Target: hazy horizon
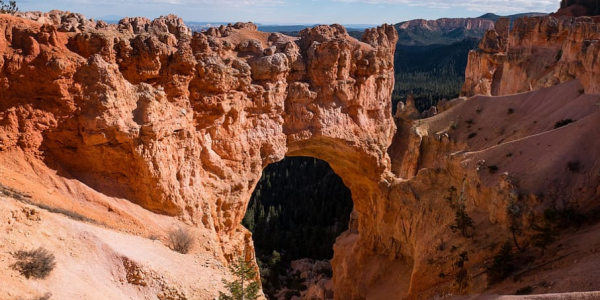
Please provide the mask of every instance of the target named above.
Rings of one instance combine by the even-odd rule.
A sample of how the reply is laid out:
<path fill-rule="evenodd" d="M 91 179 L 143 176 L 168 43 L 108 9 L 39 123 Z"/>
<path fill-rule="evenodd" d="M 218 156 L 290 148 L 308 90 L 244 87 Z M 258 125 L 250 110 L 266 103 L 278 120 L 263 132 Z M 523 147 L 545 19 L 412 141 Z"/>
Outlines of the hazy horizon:
<path fill-rule="evenodd" d="M 430 0 L 305 0 L 148 0 L 58 0 L 54 1 L 42 0 L 16 0 L 21 11 L 49 11 L 53 9 L 67 10 L 84 14 L 88 18 L 101 19 L 107 16 L 131 17 L 138 16 L 153 18 L 163 15 L 174 14 L 189 22 L 226 22 L 251 21 L 256 23 L 289 25 L 296 24 L 329 24 L 333 23 L 350 24 L 371 24 L 396 23 L 413 19 L 436 19 L 446 17 L 476 17 L 489 12 L 502 15 L 530 12 L 552 12 L 558 9 L 560 0 L 497 0 L 485 1 L 463 0 L 448 0 L 444 1 Z"/>

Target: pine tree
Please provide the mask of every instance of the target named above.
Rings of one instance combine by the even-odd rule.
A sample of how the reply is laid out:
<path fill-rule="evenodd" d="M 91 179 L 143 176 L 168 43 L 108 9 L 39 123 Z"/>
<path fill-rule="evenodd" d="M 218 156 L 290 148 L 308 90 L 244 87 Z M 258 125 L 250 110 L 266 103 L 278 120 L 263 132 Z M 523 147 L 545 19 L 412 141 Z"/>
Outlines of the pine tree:
<path fill-rule="evenodd" d="M 250 207 L 249 207 L 242 221 L 243 226 L 245 227 L 252 232 L 253 230 L 254 232 L 255 220 L 255 207 L 254 205 Z"/>
<path fill-rule="evenodd" d="M 465 291 L 468 286 L 468 282 L 470 278 L 468 271 L 465 265 L 466 262 L 469 261 L 468 254 L 465 250 L 459 254 L 459 258 L 454 264 L 458 270 L 455 276 L 455 282 L 454 284 L 456 289 L 461 293 Z"/>
<path fill-rule="evenodd" d="M 449 226 L 453 232 L 460 232 L 462 236 L 467 238 L 470 237 L 468 233 L 468 228 L 475 229 L 473 219 L 467 214 L 466 209 L 466 200 L 464 196 L 464 192 L 466 180 L 463 180 L 463 184 L 462 191 L 459 196 L 455 200 L 454 196 L 456 195 L 457 189 L 453 186 L 449 188 L 450 195 L 444 198 L 450 203 L 451 208 L 455 210 L 455 219 L 454 223 Z"/>
<path fill-rule="evenodd" d="M 16 1 L 10 1 L 8 2 L 10 3 L 6 4 L 1 0 L 0 1 L 0 14 L 15 14 L 18 10 L 18 8 L 16 4 Z"/>
<path fill-rule="evenodd" d="M 235 280 L 231 281 L 222 280 L 228 292 L 227 294 L 220 292 L 219 295 L 219 300 L 258 300 L 260 288 L 259 283 L 256 281 L 257 273 L 251 261 L 245 261 L 245 250 L 244 255 L 237 258 L 237 261 L 229 266 L 230 270 L 236 278 Z"/>
<path fill-rule="evenodd" d="M 488 269 L 488 283 L 493 284 L 501 281 L 507 278 L 514 269 L 513 262 L 514 255 L 512 251 L 511 243 L 507 240 L 498 253 L 494 258 L 492 266 Z"/>
<path fill-rule="evenodd" d="M 546 250 L 548 245 L 552 244 L 555 240 L 554 233 L 551 224 L 547 223 L 541 226 L 534 223 L 531 227 L 536 233 L 531 238 L 532 245 L 537 248 L 541 249 L 541 255 L 544 255 L 545 250 Z"/>

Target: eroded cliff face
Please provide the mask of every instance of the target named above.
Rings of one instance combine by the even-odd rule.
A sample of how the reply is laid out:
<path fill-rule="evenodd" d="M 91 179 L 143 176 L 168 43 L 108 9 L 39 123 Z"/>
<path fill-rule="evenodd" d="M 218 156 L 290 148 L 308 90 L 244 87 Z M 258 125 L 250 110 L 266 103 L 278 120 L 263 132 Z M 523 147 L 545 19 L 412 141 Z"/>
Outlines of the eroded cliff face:
<path fill-rule="evenodd" d="M 0 83 L 0 143 L 1 155 L 10 157 L 23 152 L 29 159 L 40 160 L 60 176 L 77 179 L 105 196 L 128 200 L 155 213 L 173 217 L 212 232 L 212 239 L 221 246 L 213 253 L 218 257 L 229 259 L 251 245 L 249 233 L 240 224 L 252 191 L 265 166 L 288 155 L 308 155 L 327 160 L 353 191 L 357 211 L 366 214 L 372 200 L 370 194 L 378 185 L 390 164 L 386 151 L 395 131 L 389 100 L 393 84 L 393 55 L 397 36 L 393 27 L 386 25 L 366 31 L 362 42 L 351 38 L 341 25 L 320 26 L 302 31 L 299 38 L 258 32 L 255 25 L 239 23 L 192 34 L 178 17 L 168 16 L 151 21 L 144 18 L 123 19 L 118 26 L 87 21 L 79 15 L 53 12 L 48 15 L 36 13 L 29 14 L 36 22 L 9 16 L 0 16 Z"/>
<path fill-rule="evenodd" d="M 419 19 L 402 22 L 395 25 L 399 35 L 399 39 L 398 43 L 401 45 L 421 45 L 444 44 L 449 44 L 457 42 L 468 37 L 481 37 L 485 31 L 494 28 L 494 22 L 490 20 L 474 18 L 443 18 L 435 20 L 429 20 Z"/>
<path fill-rule="evenodd" d="M 80 33 L 62 34 L 49 25 L 40 26 L 15 18 L 3 17 L 4 45 L 2 107 L 4 126 L 2 139 L 3 151 L 20 150 L 33 153 L 50 164 L 102 192 L 128 199 L 154 212 L 184 218 L 220 232 L 235 231 L 243 214 L 247 199 L 263 167 L 287 154 L 310 151 L 319 152 L 340 168 L 362 170 L 364 166 L 346 162 L 361 162 L 373 169 L 372 175 L 380 174 L 389 162 L 384 153 L 394 131 L 386 99 L 393 84 L 391 57 L 396 33 L 388 26 L 367 32 L 364 43 L 351 39 L 342 26 L 319 27 L 304 31 L 298 41 L 282 35 L 257 32 L 253 24 L 239 24 L 192 35 L 179 19 L 172 16 L 152 21 L 141 18 L 122 20 L 118 30 L 90 29 Z M 344 149 L 321 150 L 337 143 L 344 144 Z M 355 156 L 351 161 L 337 157 L 346 155 Z"/>
<path fill-rule="evenodd" d="M 552 14 L 557 17 L 562 16 L 570 16 L 574 17 L 585 16 L 595 16 L 600 14 L 600 5 L 597 1 L 593 0 L 563 0 L 560 4 L 560 9 L 556 13 Z"/>
<path fill-rule="evenodd" d="M 544 210 L 555 207 L 560 210 L 571 207 L 584 214 L 598 207 L 600 176 L 596 150 L 600 145 L 590 137 L 596 134 L 600 111 L 597 106 L 600 101 L 599 95 L 582 94 L 582 85 L 576 80 L 549 88 L 517 95 L 498 97 L 479 96 L 457 102 L 453 108 L 429 119 L 416 121 L 409 139 L 412 147 L 405 156 L 404 164 L 414 164 L 415 176 L 409 180 L 390 185 L 387 207 L 380 210 L 398 215 L 405 224 L 392 226 L 398 220 L 385 213 L 380 228 L 397 228 L 390 235 L 398 240 L 405 258 L 412 258 L 412 270 L 409 294 L 426 299 L 452 289 L 455 282 L 447 277 L 455 272 L 459 252 L 466 251 L 469 256 L 469 293 L 484 293 L 488 288 L 486 268 L 490 266 L 490 260 L 498 250 L 496 245 L 512 239 L 510 227 L 516 222 L 523 230 L 517 236 L 518 244 L 531 246 L 532 224 L 541 224 Z M 451 186 L 464 190 L 468 214 L 474 218 L 476 238 L 466 239 L 448 229 L 454 222 L 454 213 L 445 199 Z M 569 162 L 586 166 L 585 175 L 569 169 Z M 571 118 L 576 124 L 555 129 L 556 122 Z"/>
<path fill-rule="evenodd" d="M 462 91 L 462 95 L 469 96 L 478 94 L 489 95 L 506 95 L 535 90 L 575 79 L 579 79 L 588 93 L 600 93 L 600 88 L 598 84 L 600 77 L 599 65 L 596 58 L 600 50 L 597 42 L 600 37 L 599 21 L 598 17 L 549 17 L 535 17 L 518 19 L 508 34 L 507 19 L 499 19 L 495 30 L 488 31 L 480 45 L 479 50 L 471 51 L 466 72 L 466 78 Z"/>

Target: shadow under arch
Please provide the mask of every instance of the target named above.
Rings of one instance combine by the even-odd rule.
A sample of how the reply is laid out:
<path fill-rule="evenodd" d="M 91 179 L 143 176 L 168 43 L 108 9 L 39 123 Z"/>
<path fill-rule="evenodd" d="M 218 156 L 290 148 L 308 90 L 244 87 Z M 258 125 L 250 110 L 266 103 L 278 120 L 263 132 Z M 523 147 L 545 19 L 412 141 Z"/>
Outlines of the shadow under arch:
<path fill-rule="evenodd" d="M 328 137 L 320 136 L 304 140 L 288 143 L 288 152 L 286 156 L 293 157 L 298 156 L 313 157 L 327 162 L 336 174 L 341 178 L 344 183 L 352 192 L 352 200 L 354 204 L 355 210 L 361 213 L 365 213 L 369 211 L 372 203 L 370 203 L 373 195 L 378 193 L 378 185 L 381 179 L 382 175 L 387 169 L 384 159 L 379 159 L 371 153 L 361 152 L 359 146 L 355 145 L 348 141 Z M 385 157 L 385 153 L 381 153 L 381 157 Z"/>
<path fill-rule="evenodd" d="M 352 193 L 353 211 L 349 230 L 340 235 L 334 245 L 334 255 L 332 262 L 335 299 L 388 299 L 389 295 L 407 295 L 410 289 L 410 284 L 414 261 L 404 254 L 413 251 L 398 237 L 410 233 L 391 232 L 392 225 L 400 221 L 402 216 L 391 214 L 390 208 L 400 205 L 390 193 L 398 178 L 392 174 L 390 159 L 387 151 L 382 152 L 379 144 L 364 134 L 357 139 L 344 139 L 320 135 L 292 141 L 288 136 L 288 157 L 304 156 L 317 158 L 327 162 Z M 389 236 L 388 240 L 382 237 Z M 391 129 L 395 132 L 395 126 Z"/>
<path fill-rule="evenodd" d="M 338 237 L 349 229 L 351 214 L 353 208 L 350 190 L 344 184 L 341 179 L 331 168 L 327 162 L 313 157 L 286 157 L 281 161 L 269 164 L 263 171 L 250 200 L 242 224 L 246 228 L 251 231 L 257 261 L 262 270 L 261 277 L 264 293 L 271 299 L 277 299 L 276 295 L 283 291 L 288 295 L 311 297 L 316 293 L 333 297 L 333 289 L 331 285 L 316 283 L 330 281 L 333 274 L 330 261 L 333 257 L 333 245 Z M 301 270 L 301 276 L 294 271 Z"/>

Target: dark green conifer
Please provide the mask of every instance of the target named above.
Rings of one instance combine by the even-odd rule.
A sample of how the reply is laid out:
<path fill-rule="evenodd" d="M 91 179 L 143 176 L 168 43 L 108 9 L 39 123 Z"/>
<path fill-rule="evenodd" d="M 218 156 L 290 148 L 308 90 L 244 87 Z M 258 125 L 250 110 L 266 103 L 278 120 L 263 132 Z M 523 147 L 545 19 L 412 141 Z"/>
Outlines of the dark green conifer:
<path fill-rule="evenodd" d="M 260 295 L 260 287 L 257 281 L 257 273 L 251 260 L 246 262 L 245 258 L 245 254 L 237 258 L 237 259 L 234 263 L 229 266 L 231 273 L 236 277 L 233 281 L 222 280 L 227 290 L 227 293 L 219 292 L 219 300 L 256 300 Z"/>

